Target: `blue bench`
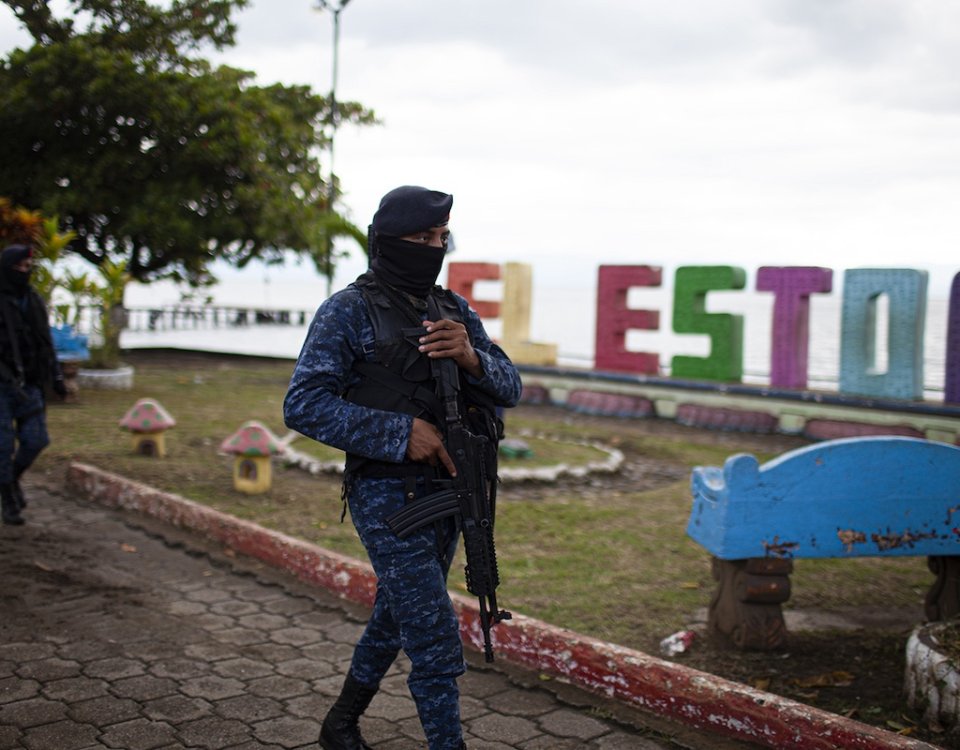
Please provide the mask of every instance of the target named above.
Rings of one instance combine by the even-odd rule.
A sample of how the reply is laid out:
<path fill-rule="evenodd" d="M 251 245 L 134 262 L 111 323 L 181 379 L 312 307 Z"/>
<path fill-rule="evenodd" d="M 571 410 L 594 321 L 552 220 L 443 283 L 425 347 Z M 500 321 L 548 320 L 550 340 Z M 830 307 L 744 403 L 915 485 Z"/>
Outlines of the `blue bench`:
<path fill-rule="evenodd" d="M 925 556 L 936 579 L 925 597 L 925 613 L 929 620 L 945 619 L 960 613 L 960 519 L 954 516 L 960 509 L 960 447 L 907 437 L 868 437 L 825 441 L 787 453 L 761 466 L 751 454 L 730 456 L 722 467 L 696 467 L 691 476 L 693 502 L 686 533 L 713 556 L 713 575 L 718 584 L 709 606 L 709 632 L 729 639 L 739 648 L 770 650 L 783 646 L 787 634 L 780 605 L 789 599 L 793 560 L 800 558 L 828 558 Z"/>
<path fill-rule="evenodd" d="M 51 326 L 51 336 L 58 359 L 62 361 L 84 361 L 89 359 L 90 355 L 87 345 L 88 337 L 75 333 L 72 326 L 65 324 L 57 326 Z"/>

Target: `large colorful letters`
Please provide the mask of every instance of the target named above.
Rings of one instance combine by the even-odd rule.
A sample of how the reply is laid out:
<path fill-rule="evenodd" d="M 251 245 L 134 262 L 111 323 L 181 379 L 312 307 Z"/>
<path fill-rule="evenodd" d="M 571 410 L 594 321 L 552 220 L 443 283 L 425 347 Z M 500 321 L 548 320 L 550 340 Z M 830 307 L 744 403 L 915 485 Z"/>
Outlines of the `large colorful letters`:
<path fill-rule="evenodd" d="M 906 399 L 923 399 L 923 350 L 927 289 L 927 272 L 906 269 L 852 269 L 845 272 L 842 312 L 839 385 L 841 392 L 872 396 Z M 880 295 L 887 295 L 889 302 L 887 347 L 889 361 L 882 372 L 876 366 L 879 343 L 877 339 L 877 303 Z"/>
<path fill-rule="evenodd" d="M 673 322 L 674 331 L 678 333 L 700 333 L 709 335 L 711 344 L 710 354 L 706 357 L 673 356 L 671 366 L 671 375 L 678 378 L 690 378 L 725 381 L 740 381 L 743 370 L 743 316 L 726 313 L 706 313 L 706 295 L 710 290 L 743 289 L 746 282 L 746 274 L 742 268 L 731 266 L 691 266 L 678 268 L 675 276 Z"/>
<path fill-rule="evenodd" d="M 832 285 L 832 273 L 830 269 L 815 267 L 762 267 L 757 271 L 756 290 L 774 292 L 774 305 L 772 327 L 772 347 L 770 377 L 771 385 L 777 387 L 803 389 L 807 387 L 809 339 L 810 294 L 831 292 Z"/>
<path fill-rule="evenodd" d="M 960 403 L 960 272 L 954 276 L 952 281 L 949 307 L 946 349 L 945 382 L 945 401 L 949 403 Z"/>
<path fill-rule="evenodd" d="M 923 398 L 923 352 L 928 280 L 927 272 L 909 269 L 850 269 L 844 273 L 841 326 L 839 389 L 842 393 L 875 397 L 918 400 Z M 672 377 L 739 382 L 743 372 L 743 317 L 738 315 L 706 312 L 706 296 L 712 290 L 740 290 L 746 287 L 746 271 L 736 266 L 687 266 L 676 269 L 672 321 L 675 334 L 705 334 L 710 337 L 710 353 L 707 357 L 674 356 L 671 363 Z M 811 295 L 832 292 L 832 270 L 818 267 L 763 267 L 757 270 L 756 291 L 774 293 L 770 385 L 778 388 L 803 389 L 807 387 Z M 659 287 L 662 283 L 662 269 L 644 265 L 601 265 L 598 270 L 594 363 L 597 370 L 654 374 L 660 369 L 658 353 L 628 351 L 625 338 L 629 330 L 658 330 L 661 312 L 629 308 L 627 295 L 633 287 Z M 510 263 L 503 267 L 503 303 L 473 300 L 473 283 L 501 278 L 500 266 L 488 263 L 451 263 L 447 285 L 465 296 L 484 318 L 502 316 L 504 348 L 521 364 L 551 364 L 556 362 L 556 345 L 529 343 L 532 273 L 528 264 Z M 947 340 L 944 401 L 960 404 L 960 273 L 956 274 L 951 288 Z M 887 299 L 886 341 L 877 340 L 879 299 Z M 878 352 L 886 351 L 886 365 L 878 368 Z"/>
<path fill-rule="evenodd" d="M 659 356 L 654 353 L 631 352 L 626 349 L 626 334 L 629 329 L 658 330 L 660 321 L 659 311 L 631 309 L 627 307 L 627 295 L 631 287 L 659 287 L 662 282 L 662 270 L 656 267 L 644 266 L 620 266 L 606 265 L 599 268 L 596 323 L 595 369 L 653 374 L 659 373 Z"/>

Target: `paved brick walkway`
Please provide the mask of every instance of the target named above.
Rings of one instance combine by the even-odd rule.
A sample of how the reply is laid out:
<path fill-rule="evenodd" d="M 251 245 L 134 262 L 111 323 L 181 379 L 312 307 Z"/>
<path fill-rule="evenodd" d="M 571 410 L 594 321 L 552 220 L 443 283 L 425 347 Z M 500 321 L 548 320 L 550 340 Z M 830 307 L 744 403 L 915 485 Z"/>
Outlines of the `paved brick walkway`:
<path fill-rule="evenodd" d="M 74 501 L 51 490 L 31 488 L 26 527 L 0 527 L 0 748 L 43 750 L 215 748 L 244 749 L 315 748 L 320 720 L 340 687 L 365 613 L 260 564 L 230 557 L 197 539 L 146 519 Z M 495 671 L 474 666 L 461 681 L 463 717 L 470 750 L 566 750 L 575 748 L 602 750 L 745 747 L 739 743 L 639 721 L 638 716 L 566 686 L 560 686 L 499 666 Z M 389 675 L 363 723 L 365 737 L 378 750 L 401 750 L 425 747 L 405 681 L 405 663 L 399 663 Z"/>

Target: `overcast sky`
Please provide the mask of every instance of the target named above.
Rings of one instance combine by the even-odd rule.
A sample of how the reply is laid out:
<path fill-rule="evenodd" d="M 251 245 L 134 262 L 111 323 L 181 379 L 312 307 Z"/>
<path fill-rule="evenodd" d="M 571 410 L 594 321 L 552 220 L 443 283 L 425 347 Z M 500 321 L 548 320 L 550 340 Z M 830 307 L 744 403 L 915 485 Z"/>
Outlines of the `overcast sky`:
<path fill-rule="evenodd" d="M 336 136 L 336 165 L 352 220 L 365 227 L 383 192 L 399 184 L 421 184 L 455 194 L 452 222 L 460 260 L 525 261 L 533 263 L 535 286 L 594 285 L 600 263 L 652 264 L 672 268 L 689 263 L 756 265 L 894 266 L 933 269 L 933 287 L 944 289 L 955 271 L 960 229 L 960 4 L 943 0 L 544 0 L 353 0 L 342 13 L 338 98 L 359 101 L 375 110 L 384 124 L 363 131 L 344 126 Z M 321 93 L 330 89 L 332 15 L 314 10 L 315 0 L 256 0 L 240 15 L 238 45 L 222 57 L 232 65 L 256 71 L 260 82 L 308 83 Z M 0 47 L 24 43 L 9 8 L 0 9 Z M 357 268 L 347 265 L 345 282 Z"/>

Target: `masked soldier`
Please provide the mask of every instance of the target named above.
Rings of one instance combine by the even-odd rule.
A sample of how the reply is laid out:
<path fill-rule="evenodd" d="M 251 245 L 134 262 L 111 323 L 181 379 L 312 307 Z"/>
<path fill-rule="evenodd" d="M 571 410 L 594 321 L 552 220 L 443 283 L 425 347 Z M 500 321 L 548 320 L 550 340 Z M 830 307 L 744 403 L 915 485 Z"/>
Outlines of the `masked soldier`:
<path fill-rule="evenodd" d="M 316 314 L 299 357 L 284 404 L 285 422 L 291 429 L 347 452 L 343 496 L 379 580 L 372 615 L 355 649 L 342 692 L 323 722 L 319 745 L 326 750 L 364 750 L 358 721 L 402 647 L 412 663 L 408 682 L 430 750 L 460 750 L 463 745 L 456 679 L 465 669 L 456 616 L 446 588 L 446 578 L 457 543 L 457 525 L 452 518 L 426 525 L 402 540 L 387 525 L 386 518 L 412 500 L 430 493 L 433 479 L 457 473 L 437 428 L 441 421 L 430 364 L 433 358 L 451 358 L 457 364 L 466 404 L 491 413 L 496 406 L 514 406 L 522 391 L 518 372 L 504 352 L 490 340 L 478 316 L 462 297 L 435 285 L 446 253 L 452 195 L 407 185 L 385 194 L 369 228 L 370 269 L 345 289 L 326 300 Z"/>
<path fill-rule="evenodd" d="M 62 397 L 67 393 L 52 342 L 46 308 L 42 299 L 30 285 L 33 261 L 31 247 L 24 245 L 10 245 L 0 253 L 0 499 L 2 503 L 2 520 L 4 524 L 19 525 L 24 523 L 21 511 L 26 503 L 20 484 L 20 477 L 49 443 L 45 419 L 44 387 L 51 382 L 55 392 Z"/>

